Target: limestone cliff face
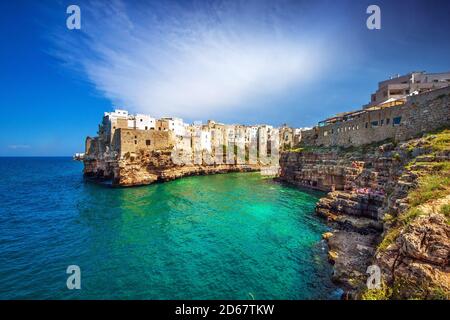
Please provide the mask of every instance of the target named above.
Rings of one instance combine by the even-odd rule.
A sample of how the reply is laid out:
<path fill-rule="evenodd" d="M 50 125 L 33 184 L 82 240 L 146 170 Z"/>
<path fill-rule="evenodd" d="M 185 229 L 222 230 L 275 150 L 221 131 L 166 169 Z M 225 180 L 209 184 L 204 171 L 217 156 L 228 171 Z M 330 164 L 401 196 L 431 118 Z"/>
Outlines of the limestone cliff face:
<path fill-rule="evenodd" d="M 163 150 L 143 151 L 136 153 L 127 153 L 122 158 L 97 155 L 93 157 L 89 157 L 84 160 L 84 172 L 85 176 L 101 180 L 110 180 L 114 186 L 130 186 L 147 185 L 159 181 L 167 181 L 190 175 L 199 175 L 232 172 L 237 172 L 256 171 L 260 169 L 259 165 L 218 164 L 206 165 L 207 164 L 189 165 L 180 165 L 173 163 L 171 155 L 173 150 L 169 149 L 161 149 Z"/>
<path fill-rule="evenodd" d="M 430 202 L 425 198 L 419 206 L 412 192 L 422 186 L 422 180 L 435 174 L 426 169 L 444 169 L 436 175 L 448 175 L 450 152 L 445 150 L 450 145 L 450 141 L 444 140 L 449 144 L 438 152 L 431 147 L 433 136 L 426 138 L 416 139 L 397 145 L 389 143 L 379 146 L 368 146 L 364 148 L 341 150 L 324 148 L 307 151 L 282 153 L 280 163 L 281 169 L 280 180 L 302 187 L 314 188 L 330 192 L 317 203 L 316 212 L 327 220 L 333 230 L 323 236 L 329 244 L 329 261 L 334 264 L 333 279 L 341 285 L 349 298 L 362 298 L 367 291 L 366 282 L 367 277 L 366 270 L 369 265 L 376 264 L 381 268 L 383 284 L 386 296 L 390 298 L 432 298 L 439 297 L 450 298 L 450 272 L 449 268 L 450 246 L 450 230 L 448 219 L 442 211 L 443 206 L 450 204 L 450 187 L 445 185 L 442 192 Z"/>

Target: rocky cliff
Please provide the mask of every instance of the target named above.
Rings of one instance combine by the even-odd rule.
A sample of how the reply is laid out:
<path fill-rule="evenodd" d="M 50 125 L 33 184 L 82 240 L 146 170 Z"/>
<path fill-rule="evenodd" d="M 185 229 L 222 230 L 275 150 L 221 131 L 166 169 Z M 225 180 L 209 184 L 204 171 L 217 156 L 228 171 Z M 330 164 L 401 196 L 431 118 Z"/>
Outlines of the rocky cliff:
<path fill-rule="evenodd" d="M 323 235 L 329 246 L 329 261 L 334 264 L 333 279 L 343 287 L 346 297 L 371 299 L 400 298 L 450 298 L 450 271 L 449 267 L 450 247 L 450 130 L 447 129 L 399 144 L 388 142 L 356 148 L 342 149 L 319 148 L 299 149 L 294 152 L 283 153 L 280 161 L 281 171 L 279 179 L 297 186 L 318 189 L 329 192 L 317 203 L 316 212 L 327 220 L 332 230 Z M 375 264 L 381 268 L 382 285 L 380 289 L 367 290 L 367 266 Z"/>
<path fill-rule="evenodd" d="M 87 157 L 84 161 L 84 176 L 100 180 L 110 180 L 114 186 L 132 186 L 145 185 L 160 181 L 167 181 L 186 176 L 233 172 L 255 171 L 260 170 L 260 165 L 216 164 L 208 165 L 204 164 L 182 165 L 176 164 L 171 160 L 172 149 L 163 149 L 150 151 L 142 150 L 137 153 L 127 153 L 122 157 L 95 154 L 93 157 Z"/>

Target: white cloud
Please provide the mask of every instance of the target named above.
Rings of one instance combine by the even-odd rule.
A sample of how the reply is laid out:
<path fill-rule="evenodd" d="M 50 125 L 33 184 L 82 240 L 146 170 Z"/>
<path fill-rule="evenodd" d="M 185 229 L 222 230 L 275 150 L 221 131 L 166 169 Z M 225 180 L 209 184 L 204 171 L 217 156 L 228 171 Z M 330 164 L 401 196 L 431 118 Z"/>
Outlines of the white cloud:
<path fill-rule="evenodd" d="M 11 149 L 15 150 L 20 149 L 28 149 L 32 146 L 28 145 L 20 144 L 17 144 L 13 145 L 9 145 L 8 148 Z"/>
<path fill-rule="evenodd" d="M 267 6 L 247 7 L 222 5 L 182 8 L 176 5 L 127 7 L 119 0 L 107 5 L 93 4 L 82 6 L 82 35 L 74 33 L 69 37 L 65 33 L 55 38 L 58 46 L 57 55 L 70 65 L 74 65 L 107 97 L 115 104 L 137 112 L 147 113 L 156 116 L 170 115 L 203 119 L 216 116 L 224 112 L 231 113 L 262 101 L 267 97 L 283 94 L 288 89 L 309 81 L 317 75 L 324 62 L 324 51 L 321 45 L 307 37 L 294 33 L 285 26 L 296 21 L 286 21 L 279 17 Z"/>

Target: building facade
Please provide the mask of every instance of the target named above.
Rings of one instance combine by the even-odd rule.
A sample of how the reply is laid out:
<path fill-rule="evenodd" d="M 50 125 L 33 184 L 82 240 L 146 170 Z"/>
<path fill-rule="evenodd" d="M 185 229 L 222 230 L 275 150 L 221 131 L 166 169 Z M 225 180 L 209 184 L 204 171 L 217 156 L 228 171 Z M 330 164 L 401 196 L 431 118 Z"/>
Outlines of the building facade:
<path fill-rule="evenodd" d="M 377 91 L 371 95 L 371 99 L 370 103 L 364 106 L 364 109 L 398 100 L 405 100 L 407 96 L 421 93 L 445 87 L 450 86 L 450 72 L 436 73 L 427 73 L 423 71 L 421 72 L 412 72 L 402 76 L 398 75 L 390 79 L 379 82 Z"/>

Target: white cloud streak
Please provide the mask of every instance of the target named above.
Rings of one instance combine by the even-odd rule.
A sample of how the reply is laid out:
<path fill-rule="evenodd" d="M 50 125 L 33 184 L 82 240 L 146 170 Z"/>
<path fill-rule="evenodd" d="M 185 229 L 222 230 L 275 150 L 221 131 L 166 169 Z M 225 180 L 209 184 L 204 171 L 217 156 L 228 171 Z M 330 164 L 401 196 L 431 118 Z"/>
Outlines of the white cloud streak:
<path fill-rule="evenodd" d="M 268 97 L 284 94 L 289 90 L 313 80 L 320 72 L 325 60 L 323 46 L 290 27 L 295 24 L 295 16 L 287 17 L 280 14 L 271 6 L 248 2 L 230 4 L 216 2 L 212 5 L 199 4 L 186 7 L 169 3 L 162 5 L 138 5 L 131 8 L 117 0 L 107 4 L 92 3 L 81 5 L 82 15 L 82 35 L 66 31 L 53 37 L 58 49 L 54 53 L 66 63 L 75 67 L 101 92 L 116 105 L 138 112 L 159 116 L 170 115 L 191 118 L 203 119 L 237 111 L 254 106 Z"/>
<path fill-rule="evenodd" d="M 20 144 L 17 144 L 13 145 L 9 145 L 8 148 L 11 149 L 15 150 L 22 149 L 28 149 L 32 146 L 28 145 Z"/>

